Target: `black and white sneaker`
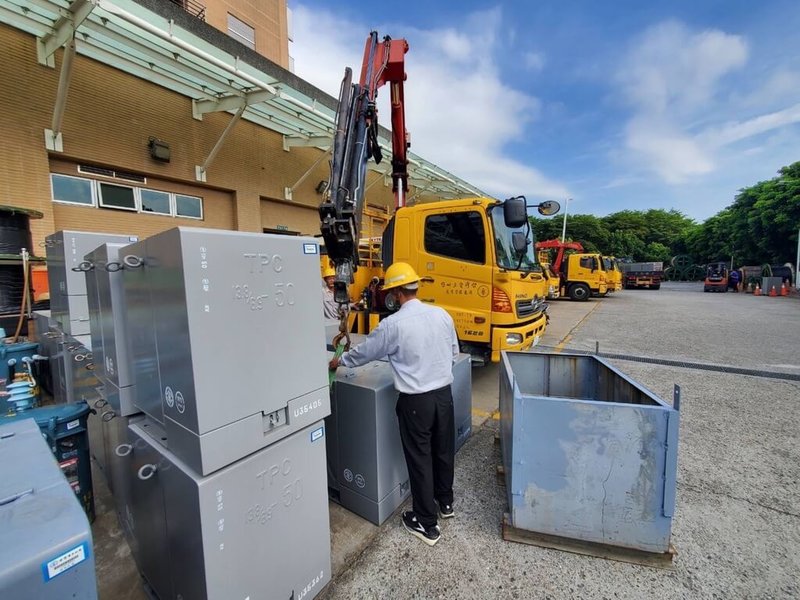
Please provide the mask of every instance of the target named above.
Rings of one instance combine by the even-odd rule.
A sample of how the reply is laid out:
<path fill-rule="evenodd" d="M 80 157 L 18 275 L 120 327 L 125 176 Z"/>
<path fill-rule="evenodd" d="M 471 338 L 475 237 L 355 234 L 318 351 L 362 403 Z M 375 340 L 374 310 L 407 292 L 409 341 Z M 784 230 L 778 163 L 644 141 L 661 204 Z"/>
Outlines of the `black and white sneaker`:
<path fill-rule="evenodd" d="M 417 519 L 412 511 L 407 511 L 402 514 L 402 522 L 405 529 L 428 545 L 433 546 L 438 542 L 441 536 L 438 526 L 433 526 L 426 529 Z"/>
<path fill-rule="evenodd" d="M 438 503 L 439 507 L 439 517 L 445 519 L 452 518 L 455 516 L 453 508 L 451 504 Z"/>

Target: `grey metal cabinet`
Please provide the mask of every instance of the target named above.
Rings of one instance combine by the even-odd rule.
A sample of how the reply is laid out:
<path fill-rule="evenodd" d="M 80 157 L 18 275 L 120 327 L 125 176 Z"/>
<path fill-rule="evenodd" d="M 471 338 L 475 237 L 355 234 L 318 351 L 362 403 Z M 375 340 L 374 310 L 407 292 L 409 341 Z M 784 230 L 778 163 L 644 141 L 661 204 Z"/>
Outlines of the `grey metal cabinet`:
<path fill-rule="evenodd" d="M 318 243 L 313 238 L 293 237 L 177 227 L 126 247 L 119 253 L 125 266 L 123 277 L 139 408 L 164 424 L 172 451 L 199 473 L 208 474 L 315 422 L 330 413 L 320 293 Z"/>
<path fill-rule="evenodd" d="M 325 430 L 322 422 L 316 423 L 206 477 L 198 475 L 164 446 L 159 425 L 151 423 L 130 424 L 132 467 L 137 470 L 132 482 L 133 515 L 141 570 L 161 600 L 173 598 L 223 600 L 234 598 L 312 598 L 330 581 L 330 536 L 325 480 Z"/>

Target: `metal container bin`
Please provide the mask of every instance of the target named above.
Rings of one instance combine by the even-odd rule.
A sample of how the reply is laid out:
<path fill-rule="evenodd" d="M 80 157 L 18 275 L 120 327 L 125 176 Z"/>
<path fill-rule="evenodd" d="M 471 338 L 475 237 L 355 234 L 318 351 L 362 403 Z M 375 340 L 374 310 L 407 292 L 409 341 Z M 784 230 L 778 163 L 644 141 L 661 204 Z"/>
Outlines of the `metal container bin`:
<path fill-rule="evenodd" d="M 675 503 L 679 415 L 678 411 L 604 361 L 594 356 L 558 354 L 510 353 L 503 352 L 500 378 L 501 444 L 511 527 L 543 534 L 657 553 L 668 553 Z"/>
<path fill-rule="evenodd" d="M 311 238 L 176 227 L 126 247 L 119 253 L 125 266 L 123 276 L 138 408 L 165 426 L 170 450 L 200 474 L 209 474 L 327 416 L 330 412 L 320 288 L 318 243 Z"/>
<path fill-rule="evenodd" d="M 97 594 L 91 531 L 87 518 L 51 455 L 36 423 L 31 418 L 0 424 L 0 522 L 0 592 L 3 598 L 12 599 L 62 600 L 66 598 L 84 600 L 96 600 Z"/>
<path fill-rule="evenodd" d="M 357 368 L 339 367 L 331 393 L 331 415 L 326 419 L 327 431 L 328 483 L 331 498 L 349 510 L 378 525 L 382 524 L 410 494 L 409 479 L 399 433 L 399 427 L 395 409 L 398 397 L 389 363 L 384 360 L 372 362 Z M 460 354 L 453 367 L 454 379 L 452 386 L 455 419 L 454 426 L 455 450 L 459 449 L 471 434 L 471 360 L 469 354 Z"/>
<path fill-rule="evenodd" d="M 130 445 L 116 452 L 127 457 L 126 470 L 131 474 L 131 523 L 136 540 L 134 553 L 142 573 L 160 599 L 226 600 L 251 598 L 312 599 L 330 580 L 330 531 L 325 479 L 325 432 L 322 420 L 206 477 L 201 477 L 163 446 L 163 431 L 152 420 L 129 425 Z"/>

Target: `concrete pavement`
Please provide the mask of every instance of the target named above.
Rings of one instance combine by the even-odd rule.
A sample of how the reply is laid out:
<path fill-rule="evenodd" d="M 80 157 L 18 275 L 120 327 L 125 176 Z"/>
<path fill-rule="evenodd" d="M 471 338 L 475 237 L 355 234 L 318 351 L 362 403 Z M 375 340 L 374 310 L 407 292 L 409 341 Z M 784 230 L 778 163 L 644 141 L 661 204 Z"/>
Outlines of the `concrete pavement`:
<path fill-rule="evenodd" d="M 617 367 L 669 402 L 674 382 L 682 385 L 683 395 L 676 515 L 673 522 L 673 542 L 679 552 L 672 570 L 661 570 L 502 541 L 499 524 L 507 502 L 494 470 L 501 458 L 493 437 L 498 423 L 489 418 L 456 457 L 456 518 L 443 523 L 443 539 L 432 549 L 405 533 L 396 517 L 387 521 L 357 561 L 331 583 L 321 596 L 327 600 L 349 599 L 474 598 L 620 598 L 795 598 L 800 596 L 800 449 L 797 442 L 800 382 L 616 360 Z M 559 303 L 553 308 L 571 315 L 574 324 L 560 323 L 561 331 L 544 345 L 592 351 L 598 341 L 606 352 L 758 367 L 769 365 L 787 374 L 800 372 L 796 341 L 800 335 L 800 299 L 763 299 L 734 294 L 702 295 L 693 284 L 665 284 L 660 291 L 632 290 L 601 300 L 595 309 L 590 303 Z M 488 391 L 492 383 L 488 369 L 477 376 Z"/>
<path fill-rule="evenodd" d="M 669 402 L 674 382 L 682 385 L 683 393 L 676 515 L 673 522 L 673 542 L 679 552 L 672 570 L 660 570 L 507 542 L 500 537 L 500 522 L 508 501 L 494 471 L 501 458 L 493 439 L 499 423 L 488 417 L 497 410 L 498 374 L 496 365 L 473 370 L 474 434 L 456 457 L 456 518 L 442 523 L 443 539 L 432 549 L 405 533 L 396 514 L 379 528 L 331 503 L 331 520 L 334 581 L 319 596 L 324 599 L 511 598 L 800 598 L 800 453 L 796 425 L 800 420 L 800 382 L 618 360 L 613 363 L 619 368 Z M 552 302 L 552 322 L 538 349 L 593 350 L 598 343 L 604 352 L 753 368 L 780 374 L 800 374 L 797 340 L 800 336 L 800 298 L 758 298 L 743 294 L 705 294 L 694 284 L 665 284 L 660 291 L 630 290 L 601 300 Z M 111 532 L 95 536 L 102 598 L 145 599 L 121 536 Z M 115 568 L 104 568 L 104 561 L 111 561 Z"/>

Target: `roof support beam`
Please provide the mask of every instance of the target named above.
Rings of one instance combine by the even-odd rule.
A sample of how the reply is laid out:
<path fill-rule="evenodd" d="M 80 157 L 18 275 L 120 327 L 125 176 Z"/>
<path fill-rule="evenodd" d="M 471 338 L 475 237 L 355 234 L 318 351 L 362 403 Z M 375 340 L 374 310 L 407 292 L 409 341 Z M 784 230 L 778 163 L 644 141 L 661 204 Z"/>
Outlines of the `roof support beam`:
<path fill-rule="evenodd" d="M 37 59 L 40 64 L 53 68 L 55 67 L 54 52 L 72 38 L 80 25 L 94 9 L 97 4 L 96 0 L 74 0 L 67 11 L 67 15 L 61 16 L 54 24 L 51 32 L 37 40 Z"/>
<path fill-rule="evenodd" d="M 216 100 L 192 101 L 193 119 L 202 120 L 203 114 L 235 110 L 263 102 L 275 97 L 277 94 L 271 91 L 260 91 L 239 95 L 226 96 Z"/>
<path fill-rule="evenodd" d="M 284 188 L 284 195 L 285 199 L 290 201 L 293 200 L 293 193 L 297 187 L 301 185 L 305 181 L 321 162 L 329 157 L 331 152 L 331 147 L 328 147 L 322 154 L 306 171 L 297 181 L 293 186 Z"/>
<path fill-rule="evenodd" d="M 289 152 L 291 147 L 328 147 L 332 141 L 332 136 L 306 136 L 291 135 L 287 136 L 283 136 L 283 149 Z"/>
<path fill-rule="evenodd" d="M 91 0 L 113 15 L 150 33 L 213 65 L 246 81 L 260 90 L 269 92 L 304 112 L 307 112 L 332 124 L 333 116 L 319 111 L 316 107 L 305 103 L 282 92 L 272 85 L 238 68 L 238 57 L 236 65 L 232 65 L 198 48 L 178 37 L 171 32 L 166 32 L 138 17 L 120 8 L 108 0 Z"/>
<path fill-rule="evenodd" d="M 69 40 L 65 49 L 60 73 L 59 82 L 52 120 L 51 129 L 45 129 L 45 145 L 47 149 L 52 151 L 63 152 L 63 141 L 61 131 L 63 116 L 66 105 L 67 97 L 73 69 L 74 60 L 76 49 L 76 44 L 74 38 Z"/>
<path fill-rule="evenodd" d="M 202 166 L 196 166 L 196 180 L 204 182 L 206 181 L 206 173 L 208 168 L 215 158 L 222 146 L 225 140 L 235 125 L 240 119 L 246 107 L 242 106 L 231 119 L 215 145 L 204 162 Z"/>

